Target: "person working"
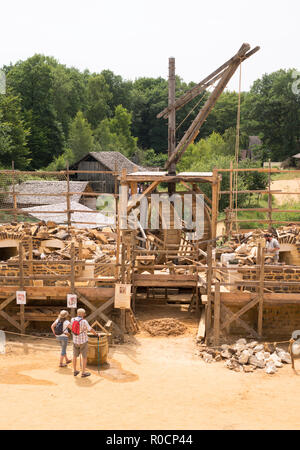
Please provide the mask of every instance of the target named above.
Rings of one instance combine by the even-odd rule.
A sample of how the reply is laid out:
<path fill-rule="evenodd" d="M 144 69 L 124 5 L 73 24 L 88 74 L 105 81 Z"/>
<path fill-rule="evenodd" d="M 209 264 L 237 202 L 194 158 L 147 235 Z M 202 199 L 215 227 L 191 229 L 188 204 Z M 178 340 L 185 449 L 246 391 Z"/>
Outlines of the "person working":
<path fill-rule="evenodd" d="M 278 262 L 279 260 L 279 253 L 280 245 L 277 239 L 276 239 L 270 234 L 265 234 L 266 243 L 266 247 L 267 253 L 271 253 L 275 255 L 273 257 L 275 262 Z"/>
<path fill-rule="evenodd" d="M 87 332 L 92 332 L 96 337 L 101 335 L 95 331 L 84 318 L 86 314 L 85 310 L 82 308 L 77 309 L 77 317 L 71 319 L 71 323 L 70 328 L 72 329 L 73 341 L 73 366 L 74 376 L 77 376 L 80 372 L 76 370 L 77 362 L 77 358 L 82 354 L 82 373 L 81 377 L 87 377 L 91 375 L 89 372 L 86 372 L 87 357 L 88 347 L 88 337 Z"/>

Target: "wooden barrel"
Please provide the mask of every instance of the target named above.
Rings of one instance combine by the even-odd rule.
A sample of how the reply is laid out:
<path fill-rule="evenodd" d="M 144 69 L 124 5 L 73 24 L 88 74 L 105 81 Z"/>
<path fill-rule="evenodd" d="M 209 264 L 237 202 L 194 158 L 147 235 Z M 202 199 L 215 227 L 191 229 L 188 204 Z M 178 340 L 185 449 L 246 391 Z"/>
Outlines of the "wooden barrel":
<path fill-rule="evenodd" d="M 89 335 L 88 348 L 87 360 L 88 364 L 94 365 L 98 365 L 98 363 L 103 364 L 107 363 L 108 353 L 108 338 L 106 334 L 104 333 L 100 333 L 99 342 L 99 350 L 98 347 L 98 338 L 94 335 Z"/>

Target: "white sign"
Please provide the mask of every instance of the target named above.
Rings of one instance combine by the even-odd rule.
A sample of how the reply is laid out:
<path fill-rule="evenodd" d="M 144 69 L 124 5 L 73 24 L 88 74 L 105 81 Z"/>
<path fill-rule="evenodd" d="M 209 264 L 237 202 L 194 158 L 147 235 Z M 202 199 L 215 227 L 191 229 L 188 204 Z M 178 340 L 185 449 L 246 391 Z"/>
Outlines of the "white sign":
<path fill-rule="evenodd" d="M 67 308 L 77 308 L 77 295 L 73 294 L 67 294 Z"/>
<path fill-rule="evenodd" d="M 116 284 L 115 287 L 115 298 L 114 307 L 117 308 L 121 308 L 130 309 L 131 305 L 131 284 Z"/>
<path fill-rule="evenodd" d="M 16 303 L 21 305 L 24 304 L 25 306 L 26 302 L 26 291 L 16 291 Z"/>

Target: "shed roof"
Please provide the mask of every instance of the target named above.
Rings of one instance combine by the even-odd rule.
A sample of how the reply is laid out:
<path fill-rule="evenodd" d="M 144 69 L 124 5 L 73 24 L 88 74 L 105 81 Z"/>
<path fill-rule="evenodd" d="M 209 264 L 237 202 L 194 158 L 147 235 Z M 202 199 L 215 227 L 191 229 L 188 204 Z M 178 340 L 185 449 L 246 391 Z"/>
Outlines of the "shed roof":
<path fill-rule="evenodd" d="M 76 165 L 80 162 L 86 159 L 89 155 L 104 165 L 110 170 L 113 171 L 117 168 L 117 171 L 121 171 L 122 169 L 126 168 L 126 170 L 131 172 L 135 170 L 139 171 L 144 170 L 144 168 L 136 164 L 131 161 L 121 153 L 117 151 L 102 151 L 100 152 L 90 152 L 83 158 L 75 163 L 74 165 Z"/>
<path fill-rule="evenodd" d="M 72 210 L 76 210 L 76 212 L 71 213 L 71 222 L 81 222 L 73 225 L 80 228 L 95 228 L 109 226 L 113 225 L 115 222 L 114 217 L 108 217 L 99 212 L 97 213 L 93 210 L 77 202 L 73 201 L 70 204 Z M 66 224 L 68 221 L 67 213 L 65 212 L 67 209 L 67 205 L 65 201 L 57 204 L 45 205 L 27 208 L 22 208 L 23 212 L 28 212 L 32 216 L 45 221 L 52 221 L 58 224 Z M 95 222 L 95 224 L 91 224 L 90 222 Z"/>
<path fill-rule="evenodd" d="M 23 204 L 40 205 L 60 203 L 64 197 L 56 194 L 67 193 L 67 181 L 58 181 L 30 180 L 15 186 L 15 192 L 29 195 L 22 195 L 17 197 L 17 202 Z M 89 182 L 87 181 L 71 181 L 69 186 L 71 192 L 77 193 L 71 196 L 70 195 L 70 200 L 78 202 L 82 196 L 82 194 L 86 189 Z M 8 195 L 9 202 L 13 201 L 12 196 Z M 10 185 L 9 191 L 13 192 L 13 187 Z M 54 194 L 45 196 L 40 194 Z"/>

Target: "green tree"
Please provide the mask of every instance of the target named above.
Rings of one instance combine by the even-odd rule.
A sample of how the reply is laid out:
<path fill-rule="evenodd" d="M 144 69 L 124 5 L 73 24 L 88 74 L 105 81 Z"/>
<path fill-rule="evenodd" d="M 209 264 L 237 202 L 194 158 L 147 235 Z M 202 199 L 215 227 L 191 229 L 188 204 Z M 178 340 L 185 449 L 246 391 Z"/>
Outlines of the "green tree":
<path fill-rule="evenodd" d="M 242 111 L 242 121 L 243 127 L 248 135 L 259 135 L 262 139 L 264 148 L 270 150 L 272 160 L 277 161 L 281 161 L 294 154 L 299 152 L 300 125 L 300 96 L 293 93 L 292 86 L 294 80 L 292 76 L 293 71 L 291 70 L 280 70 L 270 74 L 266 74 L 260 79 L 255 81 L 250 91 L 246 96 Z"/>
<path fill-rule="evenodd" d="M 48 60 L 45 56 L 37 54 L 23 62 L 21 60 L 13 66 L 7 67 L 5 69 L 7 73 L 7 86 L 12 89 L 13 94 L 20 96 L 21 108 L 26 128 L 30 129 L 30 133 L 27 138 L 27 142 L 31 153 L 31 167 L 35 169 L 45 165 L 51 161 L 53 157 L 59 154 L 63 151 L 64 143 L 64 138 L 61 125 L 58 120 L 54 105 L 54 89 L 53 91 L 54 79 L 53 72 Z"/>
<path fill-rule="evenodd" d="M 131 115 L 123 106 L 119 105 L 115 109 L 114 117 L 109 119 L 107 118 L 103 120 L 95 131 L 94 136 L 99 149 L 103 151 L 119 151 L 129 157 L 135 154 L 137 150 L 137 138 L 132 136 L 131 131 Z"/>
<path fill-rule="evenodd" d="M 0 164 L 5 167 L 11 168 L 11 164 L 13 160 L 16 169 L 26 169 L 30 163 L 30 154 L 26 140 L 29 134 L 29 130 L 25 126 L 22 115 L 20 105 L 20 101 L 19 97 L 13 95 L 8 92 L 4 95 L 0 95 L 0 130 L 1 135 L 0 154 Z"/>
<path fill-rule="evenodd" d="M 109 116 L 110 110 L 109 102 L 111 101 L 112 97 L 112 93 L 110 92 L 108 84 L 107 84 L 104 76 L 100 74 L 101 75 L 93 75 L 88 78 L 87 95 L 88 103 L 87 107 L 86 116 L 93 129 L 96 128 L 102 120 Z"/>
<path fill-rule="evenodd" d="M 85 156 L 89 152 L 94 150 L 94 139 L 92 131 L 90 126 L 88 122 L 80 110 L 76 115 L 70 126 L 70 132 L 68 141 L 67 148 L 71 150 L 72 160 L 68 162 L 72 163 L 80 159 Z"/>

